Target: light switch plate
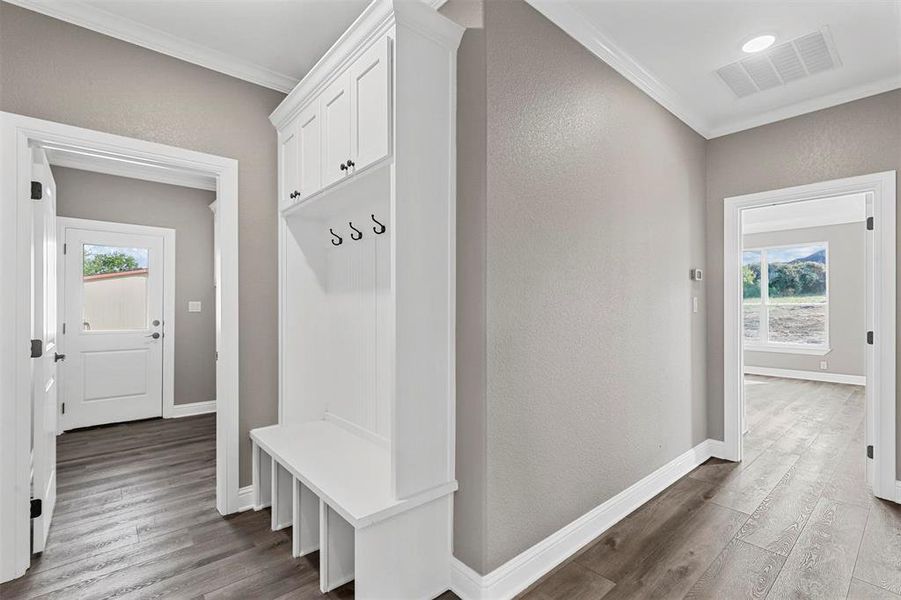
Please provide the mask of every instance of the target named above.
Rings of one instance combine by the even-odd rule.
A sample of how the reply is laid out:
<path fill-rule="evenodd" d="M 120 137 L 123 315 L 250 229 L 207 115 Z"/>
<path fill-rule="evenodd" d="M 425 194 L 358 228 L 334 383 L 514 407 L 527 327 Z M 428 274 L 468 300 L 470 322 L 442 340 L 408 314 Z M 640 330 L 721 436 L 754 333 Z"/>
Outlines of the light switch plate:
<path fill-rule="evenodd" d="M 202 308 L 202 304 L 201 301 L 188 301 L 188 312 L 201 312 Z"/>

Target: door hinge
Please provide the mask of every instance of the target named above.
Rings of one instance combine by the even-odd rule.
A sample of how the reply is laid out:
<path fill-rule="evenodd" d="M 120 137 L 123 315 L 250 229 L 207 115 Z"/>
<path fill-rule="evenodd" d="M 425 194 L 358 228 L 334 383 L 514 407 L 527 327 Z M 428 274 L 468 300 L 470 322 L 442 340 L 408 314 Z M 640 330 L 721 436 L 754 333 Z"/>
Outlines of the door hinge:
<path fill-rule="evenodd" d="M 38 181 L 31 181 L 31 190 L 30 195 L 32 200 L 41 200 L 43 195 L 42 190 L 42 183 Z"/>
<path fill-rule="evenodd" d="M 867 344 L 872 345 L 874 344 L 874 332 L 872 331 L 868 331 L 866 335 Z"/>
<path fill-rule="evenodd" d="M 872 459 L 874 458 L 874 446 L 872 445 L 868 445 L 866 449 L 867 458 Z"/>
<path fill-rule="evenodd" d="M 43 353 L 43 344 L 42 340 L 38 339 L 31 339 L 31 358 L 40 358 Z"/>
<path fill-rule="evenodd" d="M 866 224 L 866 228 L 871 231 L 874 230 L 874 217 L 870 216 L 871 217 L 867 217 Z"/>
<path fill-rule="evenodd" d="M 30 518 L 33 519 L 42 516 L 42 500 L 38 498 L 32 498 L 30 501 Z"/>

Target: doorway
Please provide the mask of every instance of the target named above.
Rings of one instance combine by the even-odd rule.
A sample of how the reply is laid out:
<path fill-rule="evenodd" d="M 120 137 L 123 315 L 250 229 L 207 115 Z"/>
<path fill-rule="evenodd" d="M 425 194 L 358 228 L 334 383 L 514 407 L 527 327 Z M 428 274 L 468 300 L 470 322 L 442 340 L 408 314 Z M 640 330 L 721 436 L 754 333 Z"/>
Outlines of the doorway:
<path fill-rule="evenodd" d="M 84 169 L 179 185 L 202 180 L 216 193 L 217 209 L 215 213 L 219 277 L 215 293 L 218 357 L 216 362 L 215 477 L 215 509 L 223 516 L 249 506 L 251 493 L 238 490 L 238 207 L 237 162 L 231 159 L 6 113 L 0 113 L 0 273 L 11 284 L 0 289 L 0 308 L 8 317 L 0 326 L 0 347 L 3 353 L 0 363 L 0 475 L 13 492 L 0 497 L 0 582 L 16 578 L 27 571 L 31 558 L 32 498 L 42 500 L 44 524 L 51 526 L 54 486 L 31 496 L 44 482 L 32 486 L 33 457 L 55 452 L 55 435 L 59 427 L 56 402 L 44 401 L 53 422 L 40 418 L 44 413 L 32 406 L 33 388 L 37 380 L 31 340 L 40 339 L 45 349 L 55 341 L 51 335 L 35 338 L 32 278 L 38 275 L 33 270 L 34 249 L 42 244 L 35 228 L 33 186 L 37 171 L 33 168 L 32 154 L 36 148 L 70 153 Z M 34 453 L 31 440 L 39 422 L 48 435 L 35 440 Z M 110 381 L 96 380 L 99 386 L 118 394 Z M 94 245 L 114 246 L 125 241 L 107 239 Z M 104 389 L 94 389 L 92 394 L 102 396 Z M 129 242 L 131 247 L 150 248 Z M 47 459 L 48 469 L 56 461 Z M 38 453 L 39 444 L 48 446 Z"/>
<path fill-rule="evenodd" d="M 172 405 L 173 379 L 172 359 L 175 332 L 172 328 L 175 280 L 175 233 L 173 229 L 59 217 L 57 232 L 62 243 L 60 260 L 62 288 L 60 298 L 65 359 L 60 419 L 62 430 L 164 416 L 163 405 Z"/>
<path fill-rule="evenodd" d="M 868 478 L 875 496 L 898 502 L 896 483 L 895 314 L 895 172 L 885 172 L 725 199 L 724 239 L 724 459 L 742 461 L 746 454 L 742 436 L 748 428 L 748 398 L 745 384 L 748 313 L 768 319 L 766 310 L 777 311 L 777 317 L 802 309 L 809 325 L 800 337 L 778 319 L 769 319 L 776 331 L 765 339 L 760 338 L 770 326 L 766 321 L 750 332 L 764 351 L 769 344 L 787 342 L 799 352 L 821 357 L 829 352 L 828 329 L 814 331 L 816 322 L 829 314 L 829 297 L 825 276 L 817 294 L 812 293 L 787 309 L 783 290 L 768 286 L 767 275 L 779 276 L 778 268 L 764 264 L 768 259 L 776 265 L 799 257 L 785 258 L 794 250 L 803 253 L 812 266 L 820 265 L 824 273 L 829 249 L 823 241 L 801 243 L 797 247 L 745 248 L 742 226 L 755 209 L 763 207 L 789 207 L 800 203 L 856 196 L 864 198 L 865 252 L 862 277 L 865 317 L 860 319 L 859 340 L 864 340 L 866 395 L 860 402 L 865 405 L 866 421 L 859 450 L 861 456 L 866 453 Z M 756 305 L 749 307 L 745 301 L 749 260 L 757 262 L 765 292 L 751 301 Z M 840 380 L 833 377 L 833 384 L 855 384 L 863 381 Z M 776 294 L 776 301 L 768 302 L 767 291 Z M 821 376 L 820 381 L 830 382 L 829 376 Z M 785 381 L 792 381 L 790 369 L 787 374 Z"/>

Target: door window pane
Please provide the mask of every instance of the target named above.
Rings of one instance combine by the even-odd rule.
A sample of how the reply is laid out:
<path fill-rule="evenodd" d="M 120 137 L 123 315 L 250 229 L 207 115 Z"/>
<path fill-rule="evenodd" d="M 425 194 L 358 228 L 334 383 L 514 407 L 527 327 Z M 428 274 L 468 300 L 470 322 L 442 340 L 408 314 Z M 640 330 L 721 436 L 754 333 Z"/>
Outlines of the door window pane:
<path fill-rule="evenodd" d="M 146 330 L 148 321 L 147 279 L 148 275 L 149 249 L 142 248 L 106 246 L 85 244 L 83 248 L 83 331 Z"/>

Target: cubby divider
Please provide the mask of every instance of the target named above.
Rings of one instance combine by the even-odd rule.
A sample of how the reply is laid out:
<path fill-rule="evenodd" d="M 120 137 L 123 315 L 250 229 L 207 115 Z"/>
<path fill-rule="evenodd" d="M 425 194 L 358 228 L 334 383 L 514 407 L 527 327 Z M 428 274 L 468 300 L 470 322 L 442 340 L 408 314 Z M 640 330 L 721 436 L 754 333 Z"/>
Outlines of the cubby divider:
<path fill-rule="evenodd" d="M 300 557 L 320 549 L 320 502 L 317 496 L 299 480 L 294 479 L 293 506 L 293 526 L 292 553 L 294 557 Z"/>
<path fill-rule="evenodd" d="M 277 462 L 272 459 L 271 464 L 271 481 L 272 489 L 271 496 L 272 500 L 271 523 L 272 530 L 277 531 L 292 526 L 293 506 L 293 478 L 290 472 Z"/>
<path fill-rule="evenodd" d="M 324 502 L 320 500 L 320 589 L 324 594 L 354 579 L 354 528 L 335 511 Z"/>

